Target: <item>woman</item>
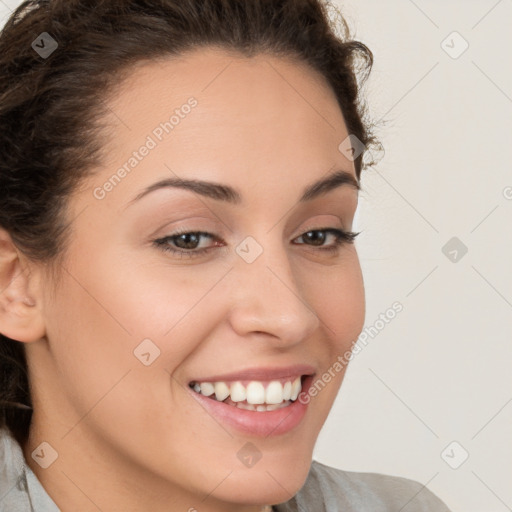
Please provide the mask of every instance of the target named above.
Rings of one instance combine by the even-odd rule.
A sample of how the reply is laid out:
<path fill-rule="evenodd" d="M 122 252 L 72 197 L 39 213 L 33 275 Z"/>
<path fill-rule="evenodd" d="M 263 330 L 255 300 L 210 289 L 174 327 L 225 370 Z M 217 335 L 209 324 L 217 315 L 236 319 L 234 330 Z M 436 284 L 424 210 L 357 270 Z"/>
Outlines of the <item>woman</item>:
<path fill-rule="evenodd" d="M 305 511 L 448 511 L 440 500 L 416 481 L 378 474 L 346 472 L 311 461 L 314 444 L 339 389 L 346 368 L 336 358 L 350 349 L 364 325 L 364 288 L 352 230 L 365 151 L 374 142 L 359 94 L 356 70 L 369 71 L 373 56 L 365 45 L 334 34 L 325 5 L 316 0 L 108 0 L 27 1 L 11 16 L 0 38 L 0 127 L 2 132 L 0 174 L 0 318 L 2 377 L 2 478 L 0 509 L 12 511 Z M 326 374 L 332 376 L 320 392 L 309 393 Z"/>

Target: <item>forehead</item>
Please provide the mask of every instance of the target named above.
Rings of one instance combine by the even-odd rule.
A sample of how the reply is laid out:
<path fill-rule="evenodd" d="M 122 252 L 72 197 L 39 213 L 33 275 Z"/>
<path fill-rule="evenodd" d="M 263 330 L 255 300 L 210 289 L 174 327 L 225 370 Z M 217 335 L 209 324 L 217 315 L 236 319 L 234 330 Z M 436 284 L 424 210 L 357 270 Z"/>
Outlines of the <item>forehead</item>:
<path fill-rule="evenodd" d="M 345 124 L 334 93 L 323 77 L 307 65 L 293 59 L 261 54 L 248 58 L 236 53 L 214 48 L 203 48 L 153 62 L 142 62 L 133 67 L 108 101 L 112 131 L 105 141 L 107 160 L 104 167 L 112 170 L 126 163 L 131 154 L 151 139 L 153 147 L 143 161 L 137 164 L 137 172 L 130 172 L 130 188 L 145 185 L 149 174 L 164 176 L 170 171 L 181 177 L 231 181 L 234 186 L 262 181 L 266 183 L 292 183 L 299 177 L 298 187 L 324 174 L 334 167 L 345 169 L 355 176 L 354 166 L 337 148 L 348 135 Z"/>
<path fill-rule="evenodd" d="M 231 121 L 221 128 L 239 128 L 256 123 L 273 123 L 264 125 L 265 133 L 293 121 L 310 121 L 312 129 L 318 128 L 322 131 L 335 130 L 343 119 L 338 107 L 334 93 L 322 76 L 303 62 L 289 58 L 280 58 L 265 54 L 258 54 L 249 58 L 236 53 L 214 48 L 203 48 L 187 52 L 182 56 L 164 58 L 156 62 L 142 62 L 133 67 L 117 89 L 108 106 L 116 114 L 113 119 L 133 129 L 150 129 L 155 120 L 165 119 L 188 98 L 193 96 L 198 99 L 201 109 L 201 124 L 208 130 L 210 122 Z"/>
<path fill-rule="evenodd" d="M 141 61 L 131 68 L 117 89 L 109 105 L 117 111 L 123 111 L 129 122 L 130 110 L 139 120 L 141 112 L 147 110 L 148 115 L 161 107 L 169 108 L 184 95 L 201 97 L 203 105 L 212 108 L 221 106 L 227 115 L 235 113 L 249 115 L 252 120 L 269 113 L 269 107 L 281 107 L 273 110 L 279 112 L 293 106 L 298 107 L 297 113 L 301 113 L 307 107 L 328 124 L 337 118 L 332 111 L 332 103 L 336 101 L 334 93 L 323 76 L 304 62 L 290 56 L 282 57 L 261 53 L 246 57 L 237 52 L 213 47 L 205 47 L 188 51 L 181 55 L 163 57 L 156 61 Z"/>

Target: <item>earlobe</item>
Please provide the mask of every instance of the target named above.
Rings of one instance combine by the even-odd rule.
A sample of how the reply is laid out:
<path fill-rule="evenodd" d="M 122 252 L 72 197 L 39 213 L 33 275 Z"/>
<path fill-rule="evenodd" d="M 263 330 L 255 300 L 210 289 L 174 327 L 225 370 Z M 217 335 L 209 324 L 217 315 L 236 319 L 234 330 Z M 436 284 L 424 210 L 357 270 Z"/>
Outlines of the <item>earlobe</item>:
<path fill-rule="evenodd" d="M 41 307 L 39 273 L 30 268 L 29 262 L 14 244 L 8 232 L 0 227 L 0 333 L 11 339 L 23 342 L 37 341 L 45 335 L 45 327 Z"/>

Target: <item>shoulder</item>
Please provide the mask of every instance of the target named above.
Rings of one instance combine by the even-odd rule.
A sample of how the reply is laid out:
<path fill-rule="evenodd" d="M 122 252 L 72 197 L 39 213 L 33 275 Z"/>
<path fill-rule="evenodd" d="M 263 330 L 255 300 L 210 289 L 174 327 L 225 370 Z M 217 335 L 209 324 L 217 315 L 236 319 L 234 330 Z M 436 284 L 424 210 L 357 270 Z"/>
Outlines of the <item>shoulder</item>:
<path fill-rule="evenodd" d="M 450 512 L 446 505 L 434 494 L 420 483 L 406 478 L 376 473 L 354 472 L 341 470 L 313 461 L 307 478 L 302 488 L 291 500 L 274 508 L 279 512 L 295 512 L 313 509 L 317 512 L 394 512 L 398 510 L 402 512 Z"/>
<path fill-rule="evenodd" d="M 23 467 L 23 461 L 20 455 L 21 450 L 9 431 L 6 427 L 1 427 L 0 432 L 0 512 L 11 510 L 16 510 L 15 506 L 22 510 L 31 510 L 26 507 L 28 504 L 26 493 L 26 482 L 24 478 Z"/>
<path fill-rule="evenodd" d="M 6 427 L 0 427 L 0 512 L 34 512 L 34 508 L 38 512 L 60 512 L 57 507 L 44 490 L 37 478 L 25 461 L 21 446 Z"/>

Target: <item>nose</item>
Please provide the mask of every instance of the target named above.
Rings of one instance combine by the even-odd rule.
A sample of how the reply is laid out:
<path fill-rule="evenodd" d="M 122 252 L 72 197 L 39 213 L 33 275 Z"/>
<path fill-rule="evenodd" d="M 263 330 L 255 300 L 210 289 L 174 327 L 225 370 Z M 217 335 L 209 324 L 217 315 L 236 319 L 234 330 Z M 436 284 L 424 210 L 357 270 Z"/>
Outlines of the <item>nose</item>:
<path fill-rule="evenodd" d="M 270 251 L 267 247 L 255 261 L 249 263 L 238 257 L 234 268 L 231 272 L 231 292 L 230 325 L 241 338 L 256 335 L 269 337 L 272 341 L 272 345 L 286 347 L 299 343 L 310 336 L 319 326 L 321 321 L 312 307 L 308 303 L 294 275 L 284 248 L 280 247 Z"/>

